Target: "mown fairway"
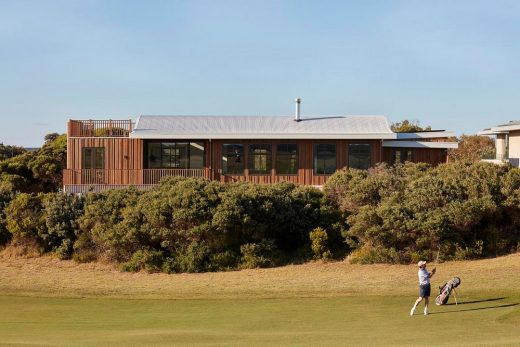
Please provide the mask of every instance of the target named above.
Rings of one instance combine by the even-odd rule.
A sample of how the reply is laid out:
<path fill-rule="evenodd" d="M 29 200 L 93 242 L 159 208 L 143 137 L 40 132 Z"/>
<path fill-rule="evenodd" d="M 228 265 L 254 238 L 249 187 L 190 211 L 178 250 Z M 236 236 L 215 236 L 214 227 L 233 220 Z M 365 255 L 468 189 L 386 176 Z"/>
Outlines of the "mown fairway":
<path fill-rule="evenodd" d="M 484 297 L 479 299 L 471 298 L 472 303 L 432 308 L 432 314 L 426 317 L 421 315 L 408 317 L 410 298 L 353 296 L 349 297 L 265 299 L 183 300 L 76 299 L 13 297 L 1 297 L 0 302 L 0 345 L 101 346 L 127 346 L 212 345 L 305 345 L 310 346 L 379 345 L 458 345 L 520 345 L 520 307 L 517 300 Z"/>
<path fill-rule="evenodd" d="M 428 317 L 422 315 L 422 307 L 410 318 L 409 311 L 416 294 L 416 268 L 412 266 L 355 266 L 344 263 L 312 264 L 265 270 L 254 270 L 214 274 L 172 275 L 124 274 L 99 266 L 90 267 L 44 259 L 26 260 L 3 259 L 0 267 L 0 346 L 142 346 L 205 345 L 338 346 L 359 345 L 428 346 L 520 345 L 520 254 L 507 257 L 475 262 L 455 262 L 438 265 L 441 278 L 434 281 L 434 285 L 456 273 L 463 279 L 459 294 L 462 305 L 432 306 Z M 77 295 L 81 286 L 84 297 Z M 108 277 L 114 285 L 110 290 Z"/>

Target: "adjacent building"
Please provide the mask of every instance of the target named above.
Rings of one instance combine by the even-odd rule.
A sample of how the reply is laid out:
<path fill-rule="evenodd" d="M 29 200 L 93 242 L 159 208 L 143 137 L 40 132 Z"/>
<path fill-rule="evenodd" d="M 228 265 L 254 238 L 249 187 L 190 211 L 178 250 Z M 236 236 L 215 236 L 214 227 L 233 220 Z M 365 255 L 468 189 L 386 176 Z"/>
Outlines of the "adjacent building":
<path fill-rule="evenodd" d="M 134 124 L 132 120 L 68 120 L 67 167 L 64 171 L 64 191 L 79 193 L 118 188 L 133 185 L 141 189 L 150 188 L 166 176 L 200 177 L 225 182 L 246 181 L 265 184 L 287 181 L 297 184 L 320 186 L 337 170 L 344 167 L 367 169 L 381 162 L 393 163 L 407 161 L 428 163 L 436 165 L 447 161 L 447 149 L 457 147 L 457 143 L 449 140 L 454 134 L 446 131 L 433 131 L 409 133 L 393 133 L 385 116 L 354 116 L 300 117 L 298 104 L 296 116 L 140 116 Z"/>
<path fill-rule="evenodd" d="M 515 167 L 520 167 L 520 121 L 510 121 L 509 123 L 498 125 L 484 130 L 478 133 L 478 135 L 482 135 L 495 136 L 495 153 L 494 157 L 484 158 L 485 161 L 491 162 L 499 164 L 504 163 L 509 163 Z"/>

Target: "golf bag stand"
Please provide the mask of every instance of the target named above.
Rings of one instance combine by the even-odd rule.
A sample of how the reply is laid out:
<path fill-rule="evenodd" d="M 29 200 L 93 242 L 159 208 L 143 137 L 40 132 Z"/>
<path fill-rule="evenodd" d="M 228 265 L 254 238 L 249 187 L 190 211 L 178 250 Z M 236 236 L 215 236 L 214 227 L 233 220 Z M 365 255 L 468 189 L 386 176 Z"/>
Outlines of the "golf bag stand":
<path fill-rule="evenodd" d="M 442 305 L 447 304 L 447 303 L 452 292 L 454 293 L 455 301 L 458 306 L 455 289 L 456 288 L 460 285 L 461 281 L 462 280 L 458 277 L 454 277 L 443 285 L 439 287 L 439 295 L 436 297 L 435 302 L 436 305 Z"/>

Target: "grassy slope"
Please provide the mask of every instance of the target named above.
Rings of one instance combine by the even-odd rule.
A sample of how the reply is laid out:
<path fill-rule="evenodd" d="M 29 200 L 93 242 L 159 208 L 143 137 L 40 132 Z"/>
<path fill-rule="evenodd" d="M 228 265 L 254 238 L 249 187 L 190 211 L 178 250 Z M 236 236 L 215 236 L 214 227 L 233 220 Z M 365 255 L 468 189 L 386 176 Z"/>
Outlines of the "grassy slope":
<path fill-rule="evenodd" d="M 48 259 L 1 259 L 0 268 L 0 329 L 0 345 L 99 346 L 240 345 L 320 345 L 325 346 L 356 345 L 520 345 L 520 254 L 482 261 L 445 263 L 438 266 L 439 272 L 434 285 L 458 274 L 463 280 L 459 293 L 465 304 L 431 307 L 431 315 L 409 317 L 408 312 L 416 293 L 416 268 L 412 266 L 355 266 L 344 263 L 310 264 L 272 269 L 208 274 L 176 275 L 120 273 L 104 265 L 80 265 Z"/>

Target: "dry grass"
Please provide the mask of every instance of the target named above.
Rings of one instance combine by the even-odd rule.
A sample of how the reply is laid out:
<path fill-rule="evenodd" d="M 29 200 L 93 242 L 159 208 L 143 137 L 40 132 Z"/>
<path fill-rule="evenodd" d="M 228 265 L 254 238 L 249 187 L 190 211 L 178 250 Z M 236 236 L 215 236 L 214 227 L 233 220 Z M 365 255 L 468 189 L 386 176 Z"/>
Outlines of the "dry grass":
<path fill-rule="evenodd" d="M 352 265 L 345 262 L 323 263 L 312 263 L 275 268 L 215 273 L 169 275 L 165 274 L 125 273 L 119 271 L 111 265 L 97 263 L 87 264 L 76 264 L 71 261 L 61 261 L 51 257 L 30 258 L 10 257 L 3 253 L 0 257 L 0 292 L 5 295 L 51 296 L 73 297 L 82 296 L 93 297 L 98 296 L 119 297 L 185 299 L 190 298 L 269 297 L 295 297 L 357 295 L 414 295 L 417 290 L 416 266 L 410 265 Z M 477 294 L 481 291 L 497 291 L 505 294 L 518 295 L 517 287 L 520 282 L 520 253 L 493 259 L 444 263 L 437 266 L 438 271 L 432 282 L 434 287 L 456 275 L 462 278 L 461 292 L 468 294 Z"/>

